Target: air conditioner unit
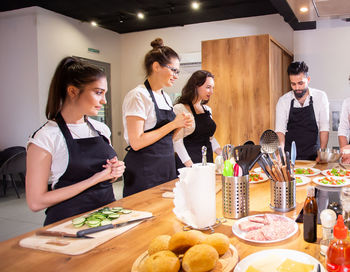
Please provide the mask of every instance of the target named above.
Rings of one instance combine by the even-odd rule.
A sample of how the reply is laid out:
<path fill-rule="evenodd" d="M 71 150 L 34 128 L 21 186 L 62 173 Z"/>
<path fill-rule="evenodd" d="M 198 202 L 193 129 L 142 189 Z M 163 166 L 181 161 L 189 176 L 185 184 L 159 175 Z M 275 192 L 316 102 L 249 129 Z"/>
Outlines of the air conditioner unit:
<path fill-rule="evenodd" d="M 180 54 L 180 66 L 184 67 L 185 66 L 196 66 L 201 65 L 201 52 L 193 52 L 191 53 L 184 53 Z"/>

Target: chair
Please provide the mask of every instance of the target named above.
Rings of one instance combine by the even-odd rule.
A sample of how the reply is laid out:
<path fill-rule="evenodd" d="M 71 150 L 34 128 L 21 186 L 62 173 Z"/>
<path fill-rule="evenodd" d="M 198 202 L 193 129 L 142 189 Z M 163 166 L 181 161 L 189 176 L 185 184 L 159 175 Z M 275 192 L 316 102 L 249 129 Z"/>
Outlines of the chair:
<path fill-rule="evenodd" d="M 14 146 L 16 147 L 11 147 L 4 150 L 0 154 L 0 174 L 3 178 L 3 189 L 4 195 L 6 195 L 7 183 L 7 178 L 9 175 L 12 185 L 16 192 L 18 199 L 20 197 L 17 186 L 15 182 L 15 175 L 19 175 L 24 185 L 25 182 L 26 160 L 26 150 L 24 147 Z"/>

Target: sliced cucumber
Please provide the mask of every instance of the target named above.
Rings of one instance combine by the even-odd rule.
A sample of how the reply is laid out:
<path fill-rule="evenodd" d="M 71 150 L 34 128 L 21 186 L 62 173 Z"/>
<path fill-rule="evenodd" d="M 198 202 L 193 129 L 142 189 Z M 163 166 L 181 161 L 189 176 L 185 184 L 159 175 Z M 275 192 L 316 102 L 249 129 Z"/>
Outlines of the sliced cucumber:
<path fill-rule="evenodd" d="M 116 219 L 120 217 L 120 214 L 114 213 L 107 216 L 109 217 L 107 218 L 112 219 Z"/>
<path fill-rule="evenodd" d="M 84 224 L 84 223 L 86 219 L 87 218 L 81 217 L 77 217 L 79 218 L 74 218 L 72 221 L 73 225 L 77 225 Z"/>
<path fill-rule="evenodd" d="M 124 209 L 120 211 L 122 212 L 120 213 L 127 214 L 128 214 L 132 212 L 131 210 Z"/>
<path fill-rule="evenodd" d="M 103 226 L 106 225 L 111 224 L 112 221 L 107 219 L 104 220 L 100 222 L 102 223 L 100 223 L 102 227 Z"/>
<path fill-rule="evenodd" d="M 74 224 L 72 225 L 76 228 L 79 228 L 83 226 L 85 222 L 80 223 L 82 224 Z"/>
<path fill-rule="evenodd" d="M 111 209 L 112 211 L 117 212 L 123 210 L 123 208 L 121 207 L 112 207 Z"/>

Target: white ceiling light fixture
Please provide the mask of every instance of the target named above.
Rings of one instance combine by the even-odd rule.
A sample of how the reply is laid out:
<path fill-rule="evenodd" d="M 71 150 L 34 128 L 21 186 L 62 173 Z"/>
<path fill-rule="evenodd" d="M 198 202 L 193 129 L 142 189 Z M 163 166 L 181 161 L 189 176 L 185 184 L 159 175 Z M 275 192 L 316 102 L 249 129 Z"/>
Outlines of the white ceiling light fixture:
<path fill-rule="evenodd" d="M 140 19 L 144 19 L 145 16 L 144 15 L 142 12 L 138 12 L 137 15 L 138 18 Z"/>
<path fill-rule="evenodd" d="M 192 9 L 197 10 L 198 10 L 200 6 L 199 2 L 195 1 L 194 0 L 191 4 Z"/>
<path fill-rule="evenodd" d="M 308 8 L 304 6 L 305 7 L 301 7 L 300 10 L 300 12 L 304 13 L 308 11 Z"/>
<path fill-rule="evenodd" d="M 99 26 L 98 25 L 97 22 L 93 21 L 91 21 L 91 25 L 95 27 Z"/>

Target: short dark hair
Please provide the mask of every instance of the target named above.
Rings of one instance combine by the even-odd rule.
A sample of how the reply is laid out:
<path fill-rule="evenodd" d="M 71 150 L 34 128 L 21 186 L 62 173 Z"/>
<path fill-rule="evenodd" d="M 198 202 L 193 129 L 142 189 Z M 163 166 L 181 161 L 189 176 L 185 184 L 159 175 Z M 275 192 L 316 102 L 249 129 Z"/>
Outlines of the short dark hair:
<path fill-rule="evenodd" d="M 154 48 L 148 52 L 145 57 L 144 61 L 144 65 L 146 72 L 146 76 L 150 76 L 152 72 L 152 63 L 157 62 L 162 66 L 168 65 L 171 61 L 171 58 L 175 58 L 180 59 L 177 53 L 171 48 L 163 45 L 163 41 L 161 38 L 157 38 L 151 42 L 151 46 Z"/>
<path fill-rule="evenodd" d="M 308 72 L 309 68 L 308 67 L 304 61 L 300 62 L 294 62 L 290 64 L 287 70 L 288 75 L 297 75 L 301 73 L 304 73 L 305 76 L 308 76 Z"/>
<path fill-rule="evenodd" d="M 64 57 L 58 65 L 55 72 L 50 85 L 48 98 L 46 108 L 46 117 L 50 120 L 54 119 L 59 111 L 61 111 L 62 106 L 66 98 L 67 94 L 67 87 L 70 85 L 74 86 L 81 90 L 83 90 L 86 85 L 106 76 L 103 70 L 98 67 L 93 65 L 74 57 Z"/>
<path fill-rule="evenodd" d="M 199 70 L 195 72 L 194 72 L 188 80 L 182 90 L 181 96 L 177 98 L 176 103 L 177 104 L 179 103 L 189 105 L 193 100 L 197 99 L 198 95 L 198 93 L 197 88 L 203 85 L 206 81 L 208 77 L 210 77 L 214 79 L 214 75 L 209 72 L 210 71 L 203 70 Z M 207 101 L 203 101 L 202 104 L 204 104 L 208 103 L 208 99 Z"/>

